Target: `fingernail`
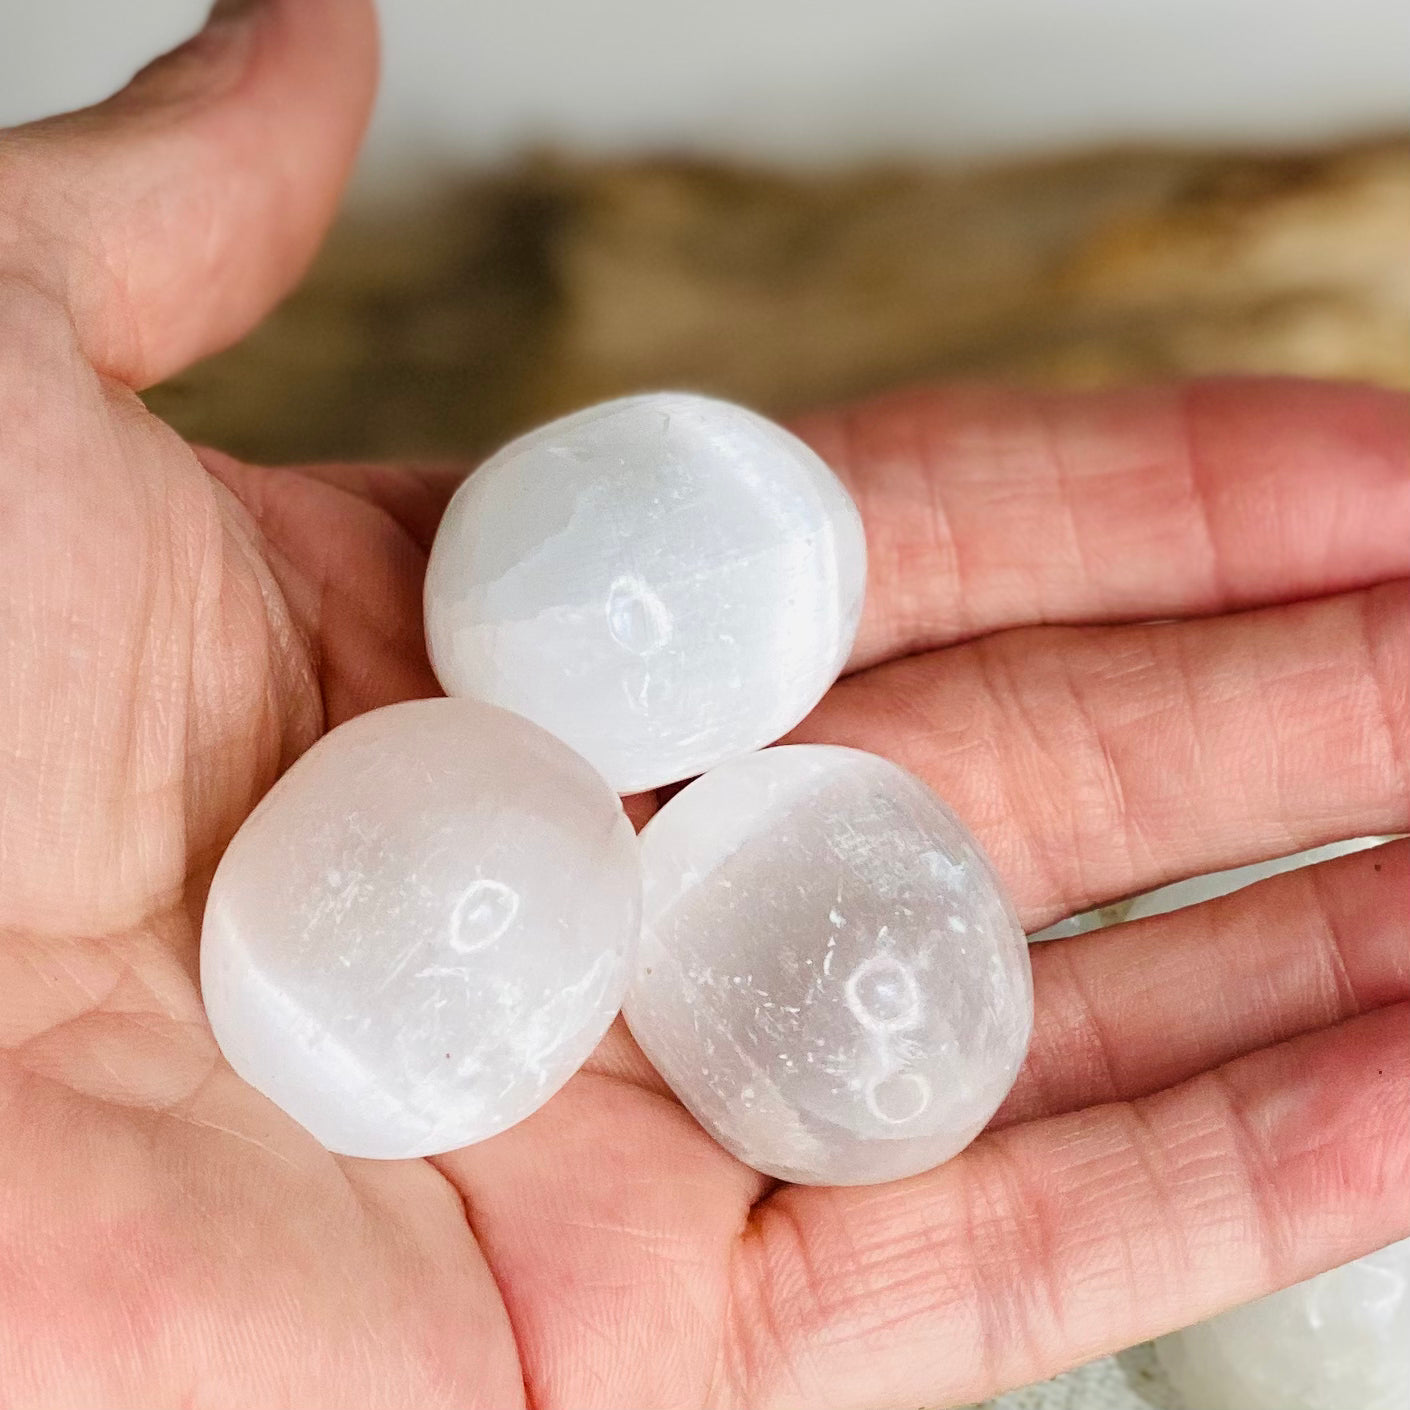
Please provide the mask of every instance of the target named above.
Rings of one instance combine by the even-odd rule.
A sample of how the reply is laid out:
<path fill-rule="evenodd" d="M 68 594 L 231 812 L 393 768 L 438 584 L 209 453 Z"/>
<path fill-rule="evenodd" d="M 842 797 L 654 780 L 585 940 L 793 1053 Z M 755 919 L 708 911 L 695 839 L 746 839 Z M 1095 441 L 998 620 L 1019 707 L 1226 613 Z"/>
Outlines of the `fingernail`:
<path fill-rule="evenodd" d="M 264 4 L 266 0 L 216 0 L 207 18 L 207 25 L 236 21 L 244 18 Z"/>
<path fill-rule="evenodd" d="M 130 85 L 108 101 L 119 104 L 138 100 L 144 105 L 209 98 L 220 90 L 223 81 L 235 82 L 243 70 L 253 31 L 246 31 L 243 24 L 266 7 L 266 0 L 216 0 L 202 28 L 181 45 L 152 61 L 135 75 Z"/>

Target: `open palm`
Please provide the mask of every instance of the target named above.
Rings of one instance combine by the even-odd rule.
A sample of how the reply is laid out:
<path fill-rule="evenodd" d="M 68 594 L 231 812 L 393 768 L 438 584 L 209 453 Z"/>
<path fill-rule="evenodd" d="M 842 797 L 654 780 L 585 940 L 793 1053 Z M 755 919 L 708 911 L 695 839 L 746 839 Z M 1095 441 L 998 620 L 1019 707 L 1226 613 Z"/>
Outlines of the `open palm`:
<path fill-rule="evenodd" d="M 535 1117 L 491 1141 L 429 1162 L 335 1158 L 227 1069 L 205 1023 L 195 976 L 200 909 L 220 848 L 280 771 L 324 730 L 369 707 L 436 691 L 420 641 L 420 582 L 430 537 L 456 476 L 413 467 L 264 470 L 191 448 L 144 410 L 133 391 L 247 328 L 301 269 L 331 209 L 367 103 L 373 48 L 367 13 L 344 0 L 288 0 L 233 12 L 102 109 L 0 136 L 0 1402 L 18 1406 L 567 1407 L 871 1407 L 959 1403 L 1173 1327 L 1409 1234 L 1407 846 L 1353 855 L 1184 913 L 1041 947 L 1034 953 L 1038 1027 L 1028 1067 L 990 1132 L 940 1170 L 888 1186 L 837 1190 L 776 1187 L 718 1149 L 661 1086 L 619 1024 L 583 1072 Z M 1357 834 L 1406 830 L 1410 606 L 1410 421 L 1400 398 L 1364 390 L 1248 383 L 1062 401 L 972 390 L 910 394 L 798 426 L 852 484 L 873 554 L 869 606 L 852 671 L 796 734 L 883 752 L 930 780 L 985 841 L 1030 926 L 1168 879 Z"/>

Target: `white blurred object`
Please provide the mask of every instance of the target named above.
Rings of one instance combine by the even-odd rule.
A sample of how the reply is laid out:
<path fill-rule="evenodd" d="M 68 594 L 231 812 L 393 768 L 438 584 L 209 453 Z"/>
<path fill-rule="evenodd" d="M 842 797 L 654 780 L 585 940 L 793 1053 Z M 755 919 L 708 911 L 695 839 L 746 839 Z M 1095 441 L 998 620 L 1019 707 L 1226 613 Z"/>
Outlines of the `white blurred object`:
<path fill-rule="evenodd" d="M 1069 937 L 1120 922 L 1156 916 L 1223 896 L 1269 877 L 1379 845 L 1392 839 L 1377 836 L 1339 841 L 1282 857 L 1177 881 L 1125 901 L 1067 918 L 1029 936 L 1031 941 L 1044 941 Z"/>
<path fill-rule="evenodd" d="M 1156 1354 L 1190 1410 L 1404 1410 L 1410 1403 L 1410 1239 L 1167 1337 L 1156 1342 Z"/>
<path fill-rule="evenodd" d="M 1406 122 L 1404 55 L 1410 51 L 1410 9 L 1399 0 L 940 0 L 720 0 L 708 6 L 662 5 L 651 0 L 540 0 L 529 6 L 510 0 L 398 0 L 382 6 L 386 71 L 363 179 L 400 181 L 431 164 L 494 160 L 541 140 L 602 152 L 665 146 L 756 157 L 830 161 L 897 153 L 967 156 L 1131 140 L 1293 141 Z M 120 85 L 133 69 L 195 28 L 205 7 L 195 0 L 0 0 L 0 122 L 18 121 L 93 100 Z"/>

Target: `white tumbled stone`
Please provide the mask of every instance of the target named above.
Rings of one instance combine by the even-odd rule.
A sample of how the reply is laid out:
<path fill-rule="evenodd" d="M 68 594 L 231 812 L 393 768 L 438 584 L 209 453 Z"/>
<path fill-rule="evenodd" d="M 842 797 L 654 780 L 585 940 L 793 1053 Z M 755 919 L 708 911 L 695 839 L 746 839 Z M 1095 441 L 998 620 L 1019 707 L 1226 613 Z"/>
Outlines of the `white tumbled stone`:
<path fill-rule="evenodd" d="M 602 778 L 561 742 L 517 716 L 480 702 L 437 698 L 394 705 L 348 721 L 315 744 L 273 787 L 234 837 L 213 878 L 200 947 L 203 999 L 218 1043 L 235 1070 L 337 1153 L 388 1159 L 440 1153 L 500 1132 L 541 1106 L 585 1060 L 618 1011 L 637 941 L 640 883 L 637 843 L 617 798 Z"/>
<path fill-rule="evenodd" d="M 750 1166 L 781 1179 L 814 1184 L 856 1184 L 893 1179 L 935 1166 L 960 1150 L 982 1129 L 1012 1085 L 1026 1051 L 1032 1024 L 1032 987 L 1025 936 L 982 850 L 952 812 L 919 780 L 879 756 L 831 746 L 780 746 L 730 762 L 698 779 L 665 804 L 642 832 L 643 940 L 623 1012 L 641 1048 L 684 1104 L 720 1143 Z"/>
<path fill-rule="evenodd" d="M 479 697 L 520 713 L 567 741 L 624 794 L 685 779 L 781 737 L 807 714 L 842 670 L 856 633 L 865 588 L 866 546 L 857 510 L 836 476 L 810 448 L 780 427 L 741 407 L 695 395 L 658 392 L 597 405 L 541 427 L 495 453 L 456 492 L 436 536 L 425 582 L 426 634 L 432 665 L 448 694 Z"/>
<path fill-rule="evenodd" d="M 1189 1410 L 1403 1410 L 1410 1405 L 1410 1240 L 1405 1241 L 1156 1341 L 1156 1352 L 1163 1369 Z"/>

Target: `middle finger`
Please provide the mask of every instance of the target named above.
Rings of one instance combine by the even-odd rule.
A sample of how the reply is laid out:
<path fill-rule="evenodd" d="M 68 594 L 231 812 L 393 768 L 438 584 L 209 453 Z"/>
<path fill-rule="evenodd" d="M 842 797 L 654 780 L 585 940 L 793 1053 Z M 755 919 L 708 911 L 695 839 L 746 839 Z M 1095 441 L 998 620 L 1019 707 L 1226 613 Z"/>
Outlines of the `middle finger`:
<path fill-rule="evenodd" d="M 1344 837 L 1404 831 L 1409 826 L 1406 741 L 1410 736 L 1410 585 L 1400 582 L 1328 598 L 1217 618 L 1115 627 L 1022 629 L 873 668 L 841 681 L 790 740 L 848 745 L 884 754 L 925 779 L 978 834 L 1007 883 L 1030 930 L 1066 914 L 1180 877 L 1257 861 Z"/>

